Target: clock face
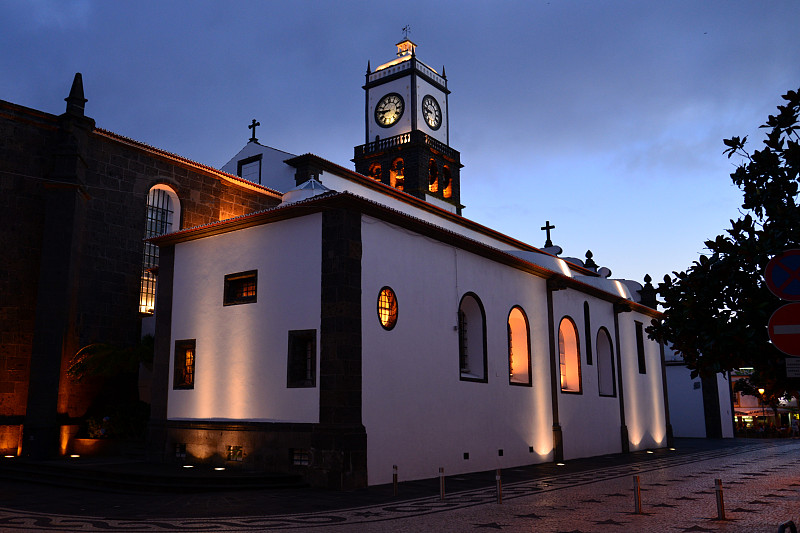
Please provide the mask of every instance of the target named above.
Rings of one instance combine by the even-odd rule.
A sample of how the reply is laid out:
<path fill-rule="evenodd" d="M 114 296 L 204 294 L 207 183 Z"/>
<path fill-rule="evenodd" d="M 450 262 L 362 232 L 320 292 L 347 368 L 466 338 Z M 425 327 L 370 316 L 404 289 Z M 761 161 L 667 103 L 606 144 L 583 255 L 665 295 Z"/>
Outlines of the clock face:
<path fill-rule="evenodd" d="M 426 95 L 422 101 L 422 112 L 425 121 L 431 129 L 436 130 L 440 127 L 442 118 L 440 106 L 434 97 L 430 95 Z"/>
<path fill-rule="evenodd" d="M 404 102 L 402 96 L 396 93 L 390 93 L 381 98 L 375 108 L 375 120 L 378 125 L 382 127 L 389 127 L 395 124 L 402 117 L 404 110 Z"/>

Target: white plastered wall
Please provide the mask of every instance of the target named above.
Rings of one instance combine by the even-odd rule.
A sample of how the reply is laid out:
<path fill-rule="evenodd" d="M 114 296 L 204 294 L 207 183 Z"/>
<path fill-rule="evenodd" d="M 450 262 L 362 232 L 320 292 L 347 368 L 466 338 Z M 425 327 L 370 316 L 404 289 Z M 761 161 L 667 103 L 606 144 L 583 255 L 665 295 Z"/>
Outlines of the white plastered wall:
<path fill-rule="evenodd" d="M 182 243 L 176 245 L 170 375 L 170 385 L 172 378 L 175 340 L 196 339 L 195 385 L 193 390 L 169 390 L 168 418 L 190 420 L 202 419 L 301 422 L 318 422 L 319 388 L 287 388 L 288 330 L 317 329 L 317 354 L 319 354 L 321 235 L 321 214 L 305 216 Z M 258 270 L 257 303 L 223 306 L 224 275 L 250 270 Z"/>
<path fill-rule="evenodd" d="M 398 465 L 400 480 L 434 477 L 442 466 L 448 475 L 552 460 L 552 414 L 550 404 L 550 371 L 545 280 L 402 229 L 364 215 L 362 229 L 363 421 L 367 432 L 369 484 L 391 482 L 392 465 Z M 461 381 L 459 371 L 457 313 L 460 298 L 470 290 L 479 297 L 485 309 L 488 362 L 488 383 Z M 532 358 L 532 387 L 508 385 L 507 319 L 512 306 L 521 306 L 529 321 Z M 394 289 L 399 304 L 396 328 L 388 332 L 380 326 L 376 309 L 378 293 L 384 285 Z"/>
<path fill-rule="evenodd" d="M 647 333 L 643 330 L 646 370 L 644 374 L 639 373 L 635 321 L 640 321 L 645 329 L 650 324 L 651 318 L 635 312 L 619 313 L 620 338 L 626 421 L 631 451 L 662 447 L 666 445 L 666 415 L 664 405 L 663 383 L 661 369 L 661 349 L 658 343 L 647 338 Z"/>
<path fill-rule="evenodd" d="M 565 317 L 571 318 L 577 329 L 580 351 L 582 393 L 562 392 L 557 378 L 559 421 L 561 425 L 564 450 L 564 456 L 566 460 L 582 457 L 621 452 L 621 448 L 618 385 L 616 397 L 600 396 L 597 369 L 596 336 L 600 328 L 604 326 L 610 335 L 612 346 L 615 350 L 613 307 L 611 303 L 571 290 L 562 290 L 553 292 L 554 333 L 556 340 L 561 320 Z M 592 342 L 592 365 L 587 365 L 587 351 L 584 314 L 584 302 L 589 302 Z M 614 363 L 616 382 L 616 356 Z M 556 353 L 556 364 L 558 364 L 558 353 Z"/>

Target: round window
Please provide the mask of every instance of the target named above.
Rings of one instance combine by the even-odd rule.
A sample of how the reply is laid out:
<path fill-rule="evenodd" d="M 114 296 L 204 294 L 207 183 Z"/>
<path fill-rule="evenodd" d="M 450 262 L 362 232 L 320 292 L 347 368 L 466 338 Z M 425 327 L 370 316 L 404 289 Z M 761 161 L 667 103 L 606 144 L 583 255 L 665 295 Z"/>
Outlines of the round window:
<path fill-rule="evenodd" d="M 398 311 L 398 307 L 396 295 L 392 289 L 388 287 L 383 287 L 379 293 L 377 309 L 379 321 L 384 329 L 389 330 L 393 329 L 397 321 Z"/>

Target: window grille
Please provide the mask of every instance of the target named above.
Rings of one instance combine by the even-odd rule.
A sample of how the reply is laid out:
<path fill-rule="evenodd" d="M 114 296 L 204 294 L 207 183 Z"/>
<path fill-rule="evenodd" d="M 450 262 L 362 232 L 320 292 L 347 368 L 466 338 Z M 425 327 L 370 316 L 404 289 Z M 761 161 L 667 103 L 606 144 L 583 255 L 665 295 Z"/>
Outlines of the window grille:
<path fill-rule="evenodd" d="M 226 275 L 224 279 L 224 298 L 223 305 L 233 305 L 251 303 L 257 302 L 257 270 L 249 271 Z"/>
<path fill-rule="evenodd" d="M 173 389 L 194 389 L 195 361 L 195 353 L 196 341 L 192 339 L 190 340 L 180 340 L 175 342 L 174 359 L 174 372 Z"/>
<path fill-rule="evenodd" d="M 458 314 L 459 328 L 460 363 L 460 369 L 462 373 L 470 373 L 468 350 L 467 319 L 466 315 L 463 311 L 459 310 Z"/>
<path fill-rule="evenodd" d="M 173 223 L 173 208 L 171 199 L 168 191 L 160 188 L 152 188 L 149 193 L 147 201 L 146 217 L 145 240 L 171 231 Z M 152 314 L 155 308 L 156 278 L 152 270 L 159 265 L 159 251 L 157 246 L 149 242 L 145 242 L 144 247 L 140 291 L 139 312 L 147 314 Z"/>

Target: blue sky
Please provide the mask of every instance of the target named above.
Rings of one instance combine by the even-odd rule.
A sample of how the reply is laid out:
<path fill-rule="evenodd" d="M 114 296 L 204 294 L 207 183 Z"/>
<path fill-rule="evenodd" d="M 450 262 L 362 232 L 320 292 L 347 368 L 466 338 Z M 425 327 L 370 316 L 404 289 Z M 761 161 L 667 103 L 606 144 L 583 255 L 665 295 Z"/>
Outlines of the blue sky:
<path fill-rule="evenodd" d="M 781 102 L 780 95 L 800 87 L 800 1 L 472 1 L 453 2 L 307 1 L 277 2 L 0 0 L 0 99 L 60 115 L 74 72 L 82 72 L 88 104 L 85 111 L 103 128 L 213 166 L 221 166 L 248 141 L 250 120 L 260 120 L 259 142 L 294 154 L 313 153 L 352 169 L 353 147 L 365 142 L 363 82 L 368 60 L 374 67 L 394 57 L 402 26 L 409 25 L 419 58 L 438 70 L 445 65 L 450 91 L 450 144 L 462 155 L 462 199 L 465 216 L 534 245 L 543 246 L 545 219 L 556 225 L 552 238 L 568 256 L 581 257 L 590 248 L 598 265 L 610 267 L 614 276 L 640 280 L 647 272 L 657 281 L 672 270 L 683 270 L 703 252 L 703 242 L 721 232 L 739 213 L 741 195 L 728 178 L 735 162 L 724 157 L 722 138 L 749 135 L 754 149 L 763 137 L 758 128 Z"/>

